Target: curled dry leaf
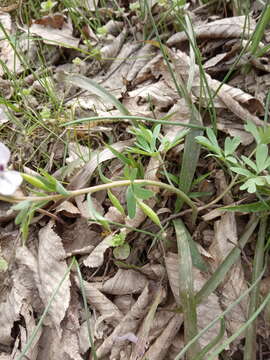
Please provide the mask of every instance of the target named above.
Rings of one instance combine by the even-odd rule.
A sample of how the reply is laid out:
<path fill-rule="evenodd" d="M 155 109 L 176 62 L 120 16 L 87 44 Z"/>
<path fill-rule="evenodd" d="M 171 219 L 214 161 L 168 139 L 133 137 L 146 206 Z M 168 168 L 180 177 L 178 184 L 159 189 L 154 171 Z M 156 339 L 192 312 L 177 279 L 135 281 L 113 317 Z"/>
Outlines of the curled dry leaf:
<path fill-rule="evenodd" d="M 24 326 L 26 327 L 20 326 L 21 333 L 20 340 L 20 348 L 23 349 L 26 347 L 30 339 L 30 338 L 36 327 L 36 322 L 34 314 L 34 312 L 31 305 L 29 304 L 23 304 L 23 306 L 21 310 L 21 316 L 24 320 Z M 39 350 L 39 340 L 42 333 L 41 327 L 38 331 L 36 336 L 34 340 L 28 349 L 27 353 L 27 357 L 32 360 L 38 359 L 37 358 Z M 18 357 L 19 355 L 16 354 Z"/>
<path fill-rule="evenodd" d="M 61 346 L 64 351 L 68 356 L 66 356 L 74 360 L 83 360 L 80 354 L 79 336 L 80 332 L 80 327 L 79 318 L 81 315 L 81 304 L 79 301 L 77 292 L 75 287 L 72 287 L 70 304 L 67 310 L 65 318 L 62 323 L 63 332 L 61 340 Z"/>
<path fill-rule="evenodd" d="M 85 187 L 88 183 L 92 175 L 96 169 L 98 165 L 105 161 L 115 158 L 115 156 L 109 149 L 105 149 L 98 154 L 94 155 L 90 161 L 86 163 L 82 169 L 72 178 L 70 183 L 68 187 L 69 190 L 79 189 Z M 127 141 L 122 141 L 115 143 L 111 145 L 113 148 L 119 152 L 123 152 L 127 147 L 132 145 L 133 144 L 133 140 L 129 140 Z"/>
<path fill-rule="evenodd" d="M 90 305 L 100 313 L 106 322 L 111 324 L 115 326 L 121 322 L 123 315 L 116 305 L 103 294 L 95 285 L 85 281 L 84 280 L 83 284 L 87 301 Z M 80 286 L 80 282 L 76 278 L 76 283 L 79 288 Z"/>
<path fill-rule="evenodd" d="M 47 305 L 55 290 L 63 278 L 67 269 L 67 265 L 64 259 L 66 255 L 65 251 L 63 247 L 61 238 L 53 231 L 53 223 L 51 220 L 47 225 L 40 230 L 39 235 L 38 263 L 38 267 L 40 279 L 40 295 L 45 305 Z M 51 304 L 50 308 L 48 312 L 56 328 L 58 328 L 60 332 L 60 322 L 64 319 L 70 300 L 70 280 L 68 275 L 64 281 Z"/>
<path fill-rule="evenodd" d="M 224 261 L 229 252 L 238 245 L 237 226 L 234 213 L 228 212 L 221 216 L 220 220 L 215 222 L 215 235 L 213 244 L 211 244 L 209 250 L 214 260 L 211 265 L 215 268 Z M 219 288 L 220 295 L 220 301 L 223 307 L 226 308 L 233 302 L 238 299 L 241 294 L 248 289 L 247 283 L 245 279 L 241 261 L 239 260 L 228 273 L 222 284 Z M 230 311 L 230 313 L 226 314 L 226 326 L 230 332 L 235 332 L 246 320 L 246 316 L 248 308 L 248 297 L 246 297 Z"/>
<path fill-rule="evenodd" d="M 173 105 L 177 100 L 179 96 L 175 90 L 167 86 L 166 82 L 163 80 L 159 81 L 149 85 L 145 85 L 139 88 L 129 92 L 129 97 L 132 98 L 132 97 L 136 98 L 138 103 L 148 103 L 150 98 L 152 103 L 158 109 L 167 108 Z"/>
<path fill-rule="evenodd" d="M 101 346 L 97 349 L 96 353 L 98 358 L 101 358 L 105 356 L 111 351 L 113 347 L 116 352 L 119 344 L 114 342 L 118 337 L 128 333 L 132 333 L 136 334 L 136 331 L 141 320 L 144 316 L 146 314 L 148 305 L 152 298 L 149 287 L 150 286 L 146 285 L 143 291 L 131 309 L 124 317 L 122 321 L 116 326 L 114 330 L 103 342 Z"/>
<path fill-rule="evenodd" d="M 110 206 L 106 214 L 103 216 L 108 220 L 114 222 L 120 223 L 124 223 L 124 215 L 120 213 L 120 211 L 116 208 L 114 206 Z"/>
<path fill-rule="evenodd" d="M 134 304 L 135 301 L 131 293 L 128 295 L 115 295 L 114 298 L 114 303 L 121 312 L 122 314 L 126 315 L 131 308 Z"/>
<path fill-rule="evenodd" d="M 168 354 L 168 350 L 177 334 L 178 333 L 183 322 L 183 316 L 179 314 L 177 314 L 173 316 L 173 317 L 169 322 L 160 335 L 156 340 L 150 347 L 148 351 L 146 352 L 145 357 L 146 358 L 152 359 L 159 360 L 167 359 Z"/>
<path fill-rule="evenodd" d="M 148 64 L 149 64 L 149 60 L 153 59 L 153 54 L 155 53 L 156 49 L 156 48 L 149 44 L 146 44 L 137 51 L 136 56 L 136 60 L 133 64 L 133 65 L 130 69 L 128 74 L 127 75 L 127 81 L 131 82 L 136 79 L 137 81 L 137 76 L 140 71 Z"/>
<path fill-rule="evenodd" d="M 194 27 L 194 33 L 197 39 L 202 39 L 235 38 L 249 38 L 251 34 L 254 30 L 256 25 L 255 21 L 251 18 L 247 19 L 247 16 L 236 16 L 229 18 L 221 19 L 205 24 L 200 25 Z M 181 42 L 188 40 L 188 36 L 185 31 L 175 34 L 170 37 L 167 42 L 168 46 L 179 46 Z"/>
<path fill-rule="evenodd" d="M 67 253 L 70 252 L 72 253 L 80 250 L 81 249 L 85 249 L 89 247 L 89 254 L 95 246 L 101 241 L 101 235 L 94 231 L 90 229 L 89 223 L 84 217 L 76 219 L 75 223 L 70 226 L 65 228 L 61 236 L 63 241 L 64 246 Z"/>
<path fill-rule="evenodd" d="M 219 117 L 217 121 L 217 127 L 218 129 L 234 138 L 234 137 L 238 137 L 241 139 L 241 143 L 245 146 L 252 144 L 254 140 L 253 135 L 244 130 L 243 126 L 241 127 L 240 128 L 239 124 L 234 124 L 233 122 L 223 121 L 225 120 Z"/>
<path fill-rule="evenodd" d="M 37 35 L 41 37 L 46 44 L 56 45 L 69 48 L 70 47 L 78 47 L 80 39 L 74 38 L 72 34 L 73 32 L 73 28 L 70 20 L 67 22 L 63 22 L 61 28 L 56 28 L 48 25 L 48 26 L 36 23 L 32 24 L 29 29 L 30 34 Z"/>
<path fill-rule="evenodd" d="M 218 81 L 213 79 L 206 73 L 206 79 L 211 90 L 212 94 L 218 90 L 216 97 L 213 100 L 215 106 L 223 108 L 226 107 L 245 122 L 248 118 L 249 119 L 258 125 L 262 125 L 262 121 L 256 116 L 251 113 L 257 112 L 261 113 L 264 107 L 262 103 L 257 99 L 239 89 L 226 84 L 222 84 Z M 188 82 L 190 63 L 190 59 L 187 54 L 179 50 L 175 52 L 170 51 L 170 55 L 174 65 L 175 69 L 182 78 L 184 82 Z M 201 93 L 201 79 L 198 65 L 195 65 L 194 77 L 191 90 L 193 95 L 198 99 L 203 100 L 203 97 Z M 175 87 L 172 80 L 168 73 L 164 69 L 164 75 L 166 78 L 166 82 L 173 88 Z M 205 97 L 204 101 L 207 103 L 209 99 Z"/>
<path fill-rule="evenodd" d="M 69 218 L 75 218 L 79 216 L 80 214 L 80 213 L 79 209 L 75 206 L 69 201 L 66 201 L 60 205 L 56 208 L 56 211 L 59 215 L 59 213 Z"/>
<path fill-rule="evenodd" d="M 111 247 L 111 241 L 113 237 L 114 234 L 109 234 L 111 235 L 106 236 L 94 249 L 87 258 L 83 261 L 84 265 L 89 267 L 92 268 L 98 267 L 102 265 L 104 260 L 104 255 L 107 249 Z"/>
<path fill-rule="evenodd" d="M 129 270 L 119 269 L 114 276 L 105 282 L 102 287 L 102 291 L 109 294 L 116 295 L 123 295 L 136 293 L 140 293 L 144 289 L 148 282 L 146 277 L 142 274 L 134 270 L 130 269 Z"/>
<path fill-rule="evenodd" d="M 238 241 L 236 221 L 235 218 L 235 214 L 231 212 L 227 212 L 223 215 L 222 215 L 220 220 L 215 222 L 215 237 L 213 242 L 208 250 L 214 259 L 214 263 L 211 263 L 214 269 L 223 262 L 224 259 L 235 246 L 237 246 Z"/>
<path fill-rule="evenodd" d="M 133 79 L 130 75 L 130 81 L 132 81 L 133 80 L 134 86 L 139 84 L 150 79 L 157 80 L 161 74 L 161 66 L 160 66 L 163 61 L 163 57 L 162 54 L 158 53 L 157 55 L 150 59 L 150 61 L 145 64 L 138 72 L 136 78 Z"/>
<path fill-rule="evenodd" d="M 61 337 L 58 332 L 54 327 L 43 326 L 43 330 L 39 345 L 40 346 L 38 360 L 50 360 L 59 359 L 68 360 L 72 359 L 66 352 L 63 346 L 61 339 Z M 73 360 L 82 360 L 82 357 L 78 357 Z"/>
<path fill-rule="evenodd" d="M 117 37 L 112 39 L 111 43 L 101 48 L 100 52 L 101 54 L 102 60 L 106 60 L 105 61 L 111 60 L 116 57 L 120 50 L 120 49 L 122 46 L 127 34 L 127 30 L 125 28 Z"/>
<path fill-rule="evenodd" d="M 0 304 L 0 343 L 4 345 L 10 345 L 13 340 L 14 340 L 11 334 L 12 329 L 14 325 L 14 322 L 19 320 L 22 309 L 24 303 L 29 304 L 31 300 L 32 293 L 31 288 L 33 284 L 29 284 L 28 279 L 24 270 L 23 267 L 19 267 L 17 271 L 14 274 L 12 280 L 12 287 L 10 291 L 6 296 L 6 300 Z"/>
<path fill-rule="evenodd" d="M 117 59 L 115 59 L 108 70 L 108 74 L 104 77 L 97 76 L 96 81 L 101 83 L 103 87 L 112 92 L 117 99 L 121 98 L 123 93 L 125 93 L 127 90 L 125 82 L 123 79 L 127 79 L 130 70 L 135 60 L 133 58 L 141 44 L 132 44 L 128 43 L 123 45 L 118 55 Z M 118 59 L 125 59 L 120 64 Z M 99 115 L 101 115 L 98 109 L 97 111 Z"/>
<path fill-rule="evenodd" d="M 103 26 L 109 34 L 116 36 L 117 35 L 123 30 L 124 22 L 120 21 L 116 21 L 112 19 L 111 19 Z"/>

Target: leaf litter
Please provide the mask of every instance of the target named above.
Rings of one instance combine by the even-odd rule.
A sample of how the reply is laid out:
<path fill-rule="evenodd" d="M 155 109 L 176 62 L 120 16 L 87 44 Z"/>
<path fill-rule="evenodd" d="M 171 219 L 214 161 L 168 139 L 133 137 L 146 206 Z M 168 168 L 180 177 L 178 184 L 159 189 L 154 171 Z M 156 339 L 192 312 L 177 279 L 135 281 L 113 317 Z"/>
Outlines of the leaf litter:
<path fill-rule="evenodd" d="M 42 203 L 38 213 L 28 205 L 24 225 L 29 230 L 27 239 L 22 226 L 19 233 L 16 213 L 22 209 L 7 207 L 6 197 L 1 196 L 0 269 L 0 359 L 130 359 L 176 359 L 185 346 L 186 317 L 182 315 L 181 280 L 188 275 L 179 273 L 179 252 L 171 219 L 180 216 L 187 229 L 192 262 L 192 274 L 196 305 L 196 328 L 204 333 L 198 339 L 199 349 L 204 351 L 209 343 L 214 344 L 202 358 L 222 358 L 214 352 L 246 323 L 249 312 L 249 294 L 239 302 L 239 297 L 249 289 L 256 230 L 235 261 L 221 278 L 216 275 L 245 236 L 249 213 L 231 213 L 219 208 L 249 200 L 236 183 L 228 189 L 231 174 L 201 148 L 189 194 L 199 211 L 196 225 L 192 222 L 190 210 L 184 206 L 177 214 L 177 199 L 169 188 L 160 188 L 153 183 L 166 182 L 172 188 L 180 184 L 179 173 L 186 143 L 185 135 L 192 132 L 192 105 L 198 108 L 204 126 L 218 129 L 218 142 L 223 146 L 225 136 L 240 138 L 237 156 L 253 154 L 254 134 L 246 128 L 247 121 L 262 127 L 269 111 L 266 107 L 269 85 L 269 29 L 258 43 L 257 54 L 249 52 L 257 27 L 261 9 L 254 5 L 248 16 L 226 16 L 237 12 L 232 1 L 220 11 L 220 4 L 199 6 L 200 1 L 187 1 L 181 9 L 183 16 L 177 33 L 172 24 L 180 18 L 168 5 L 158 1 L 139 9 L 137 2 L 104 8 L 91 1 L 72 8 L 44 1 L 51 9 L 45 13 L 40 11 L 27 14 L 27 5 L 23 1 L 15 6 L 0 7 L 0 101 L 1 149 L 7 149 L 9 155 L 1 154 L 0 184 L 4 184 L 5 172 L 12 174 L 23 169 L 30 177 L 40 173 L 49 183 L 49 177 L 40 171 L 42 167 L 55 177 L 53 193 L 63 191 L 62 183 L 68 191 L 77 191 L 76 196 Z M 225 344 L 221 352 L 234 360 L 241 350 L 246 332 L 241 332 L 234 340 Z M 19 180 L 8 195 L 2 185 L 0 194 L 23 197 L 40 195 L 40 191 L 21 184 Z M 87 187 L 120 182 L 132 178 L 126 187 L 111 186 L 111 195 L 105 189 L 87 196 L 79 191 Z M 264 321 L 265 332 L 258 328 L 260 346 L 268 349 L 269 322 Z M 183 96 L 175 86 L 171 70 L 183 84 L 188 84 L 188 97 Z M 150 19 L 167 26 L 162 29 L 163 48 L 159 43 Z M 193 27 L 193 40 L 185 29 L 183 20 L 188 16 Z M 261 286 L 263 297 L 269 293 L 266 273 Z M 134 179 L 146 179 L 153 184 L 142 187 Z M 6 170 L 10 152 L 12 169 Z M 215 125 L 209 106 L 216 112 Z M 234 307 L 223 316 L 224 311 L 234 303 Z M 194 60 L 194 53 L 199 51 L 202 55 Z M 150 17 L 145 10 L 152 5 Z M 95 14 L 101 16 L 95 25 Z M 213 320 L 213 325 L 204 331 Z"/>

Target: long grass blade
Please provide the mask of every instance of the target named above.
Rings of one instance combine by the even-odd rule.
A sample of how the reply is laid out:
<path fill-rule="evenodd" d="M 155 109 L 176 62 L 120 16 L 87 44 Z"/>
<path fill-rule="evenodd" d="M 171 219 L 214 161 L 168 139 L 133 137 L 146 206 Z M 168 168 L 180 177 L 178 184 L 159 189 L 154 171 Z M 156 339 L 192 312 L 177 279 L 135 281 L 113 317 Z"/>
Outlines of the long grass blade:
<path fill-rule="evenodd" d="M 182 221 L 178 219 L 173 221 L 175 229 L 177 242 L 179 262 L 179 293 L 183 311 L 184 321 L 184 331 L 185 343 L 187 344 L 190 340 L 196 336 L 198 332 L 197 327 L 197 323 L 196 302 L 194 289 L 193 282 L 193 278 L 192 261 L 188 238 Z M 198 343 L 194 343 L 192 348 L 187 351 L 187 360 L 191 360 L 196 358 L 195 355 L 199 352 L 200 348 Z"/>
<path fill-rule="evenodd" d="M 259 230 L 256 246 L 253 266 L 252 277 L 252 284 L 256 280 L 258 276 L 261 272 L 263 268 L 264 258 L 265 245 L 266 233 L 267 222 L 268 216 L 264 215 L 260 221 L 260 225 Z M 255 319 L 246 331 L 246 336 L 244 352 L 244 360 L 251 360 L 256 359 L 256 338 L 257 322 Z M 259 292 L 260 294 L 259 288 L 260 284 L 258 284 L 253 290 L 251 294 L 249 306 L 248 317 L 251 317 L 256 310 L 258 306 L 259 302 Z"/>

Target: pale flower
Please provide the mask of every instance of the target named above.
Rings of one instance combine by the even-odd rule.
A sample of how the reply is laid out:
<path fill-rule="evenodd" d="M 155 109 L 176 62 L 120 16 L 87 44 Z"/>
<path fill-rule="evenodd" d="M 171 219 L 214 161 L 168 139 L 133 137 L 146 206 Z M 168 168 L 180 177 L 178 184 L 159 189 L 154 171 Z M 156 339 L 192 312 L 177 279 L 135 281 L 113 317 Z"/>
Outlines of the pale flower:
<path fill-rule="evenodd" d="M 10 158 L 10 152 L 8 148 L 2 143 L 0 141 L 0 194 L 9 196 L 13 194 L 17 189 L 20 185 L 22 181 L 22 178 L 19 172 L 15 171 L 7 170 L 7 165 Z"/>

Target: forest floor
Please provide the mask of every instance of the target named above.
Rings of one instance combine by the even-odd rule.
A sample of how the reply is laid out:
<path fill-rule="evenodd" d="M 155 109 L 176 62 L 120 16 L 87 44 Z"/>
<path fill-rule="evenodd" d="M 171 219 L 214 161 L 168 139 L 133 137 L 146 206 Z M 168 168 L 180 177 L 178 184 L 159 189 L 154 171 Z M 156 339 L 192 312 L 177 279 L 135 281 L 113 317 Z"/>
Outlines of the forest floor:
<path fill-rule="evenodd" d="M 270 285 L 269 258 L 270 162 L 268 151 L 270 140 L 269 112 L 270 96 L 270 6 L 267 0 L 142 0 L 58 1 L 14 0 L 0 3 L 0 359 L 57 360 L 107 359 L 116 360 L 185 360 L 219 359 L 270 360 Z"/>

